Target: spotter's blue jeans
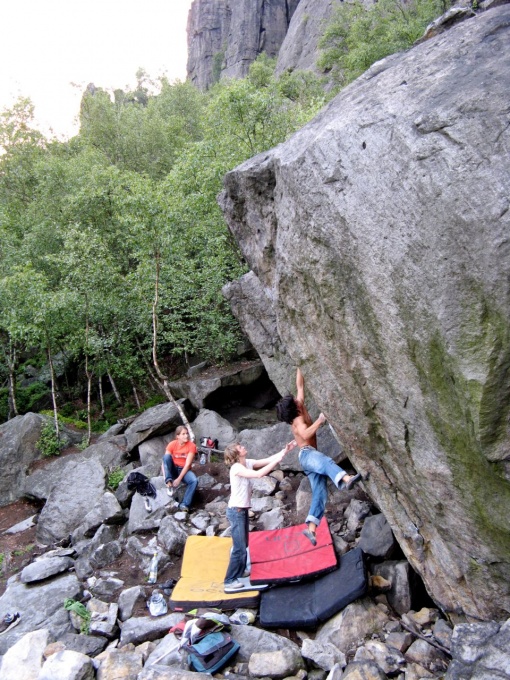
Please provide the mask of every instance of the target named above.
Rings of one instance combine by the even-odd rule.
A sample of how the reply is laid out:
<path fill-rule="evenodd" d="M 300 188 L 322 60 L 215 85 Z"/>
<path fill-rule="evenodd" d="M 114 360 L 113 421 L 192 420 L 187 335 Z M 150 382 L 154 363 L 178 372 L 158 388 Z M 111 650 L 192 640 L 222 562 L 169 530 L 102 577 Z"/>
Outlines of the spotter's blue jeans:
<path fill-rule="evenodd" d="M 234 508 L 228 507 L 226 513 L 227 519 L 230 521 L 233 546 L 227 571 L 224 581 L 225 585 L 233 582 L 242 576 L 246 568 L 249 527 L 248 512 L 248 508 Z"/>
<path fill-rule="evenodd" d="M 190 508 L 196 488 L 198 484 L 198 477 L 189 469 L 182 480 L 187 486 L 182 503 L 184 505 L 188 508 Z M 165 482 L 174 481 L 180 474 L 183 468 L 175 465 L 170 454 L 164 454 L 163 459 L 163 463 Z"/>
<path fill-rule="evenodd" d="M 312 491 L 312 500 L 306 522 L 312 522 L 317 526 L 324 515 L 327 500 L 327 478 L 329 477 L 338 488 L 340 488 L 342 479 L 346 472 L 341 468 L 329 457 L 310 446 L 305 446 L 300 450 L 299 459 L 301 465 L 310 482 Z"/>

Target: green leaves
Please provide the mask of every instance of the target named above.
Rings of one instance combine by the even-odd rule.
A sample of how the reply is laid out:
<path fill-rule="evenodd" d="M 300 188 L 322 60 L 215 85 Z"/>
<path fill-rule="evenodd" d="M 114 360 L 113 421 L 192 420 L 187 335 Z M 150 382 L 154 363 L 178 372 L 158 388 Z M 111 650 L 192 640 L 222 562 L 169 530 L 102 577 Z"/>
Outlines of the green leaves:
<path fill-rule="evenodd" d="M 413 0 L 406 2 L 399 0 L 380 0 L 375 4 L 368 6 L 358 1 L 351 3 L 343 3 L 337 6 L 322 38 L 320 45 L 323 51 L 318 61 L 319 67 L 331 73 L 335 81 L 341 86 L 346 85 L 364 72 L 375 62 L 393 53 L 407 49 L 420 37 L 429 23 L 447 9 L 443 0 Z"/>
<path fill-rule="evenodd" d="M 218 83 L 207 93 L 198 92 L 189 82 L 172 84 L 162 79 L 157 94 L 146 74 L 139 72 L 137 88 L 132 92 L 88 88 L 81 101 L 81 133 L 67 143 L 47 142 L 31 127 L 32 105 L 22 99 L 13 110 L 4 113 L 0 121 L 0 138 L 6 150 L 0 158 L 0 222 L 2 274 L 0 281 L 0 348 L 4 348 L 0 369 L 6 377 L 14 377 L 19 359 L 35 346 L 48 355 L 63 349 L 77 364 L 81 385 L 107 374 L 129 385 L 145 386 L 153 349 L 152 330 L 156 279 L 158 283 L 156 352 L 166 371 L 177 358 L 195 355 L 215 361 L 226 361 L 234 354 L 241 332 L 221 293 L 222 285 L 244 273 L 246 266 L 226 226 L 216 200 L 225 173 L 255 153 L 264 151 L 287 138 L 326 102 L 320 82 L 310 74 L 295 73 L 276 78 L 273 73 L 274 63 L 264 56 L 254 64 L 246 80 Z"/>

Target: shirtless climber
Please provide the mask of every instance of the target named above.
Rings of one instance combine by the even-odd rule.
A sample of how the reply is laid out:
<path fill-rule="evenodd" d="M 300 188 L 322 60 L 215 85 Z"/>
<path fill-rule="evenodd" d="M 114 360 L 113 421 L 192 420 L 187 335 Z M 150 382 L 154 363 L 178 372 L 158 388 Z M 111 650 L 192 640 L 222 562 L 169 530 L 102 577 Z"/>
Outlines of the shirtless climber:
<path fill-rule="evenodd" d="M 326 419 L 322 412 L 313 423 L 305 405 L 304 398 L 304 379 L 298 367 L 296 379 L 297 396 L 288 395 L 284 397 L 277 403 L 276 408 L 278 420 L 285 422 L 291 425 L 293 436 L 300 448 L 299 459 L 301 465 L 310 482 L 312 491 L 312 500 L 308 515 L 306 519 L 307 529 L 302 533 L 316 546 L 316 529 L 324 515 L 327 498 L 327 478 L 329 477 L 339 489 L 349 489 L 362 479 L 360 474 L 349 475 L 330 458 L 317 450 L 316 432 Z"/>

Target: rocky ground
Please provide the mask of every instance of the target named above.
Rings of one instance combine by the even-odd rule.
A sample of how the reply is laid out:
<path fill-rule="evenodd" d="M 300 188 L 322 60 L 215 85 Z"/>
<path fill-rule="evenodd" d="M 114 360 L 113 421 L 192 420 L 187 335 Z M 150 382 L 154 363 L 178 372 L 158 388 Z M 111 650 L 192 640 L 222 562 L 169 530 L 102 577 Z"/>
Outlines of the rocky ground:
<path fill-rule="evenodd" d="M 10 611 L 21 611 L 21 624 L 0 639 L 0 678 L 34 677 L 38 680 L 176 680 L 189 676 L 184 657 L 171 651 L 178 642 L 169 629 L 183 618 L 180 612 L 153 618 L 146 607 L 154 588 L 180 576 L 183 547 L 189 535 L 226 535 L 225 505 L 229 493 L 227 469 L 219 459 L 194 467 L 200 481 L 191 514 L 182 513 L 168 496 L 160 472 L 161 452 L 179 421 L 176 409 L 166 403 L 141 414 L 134 422 L 120 424 L 83 452 L 70 446 L 58 460 L 33 459 L 16 491 L 18 500 L 0 509 L 0 550 L 3 554 L 0 618 Z M 436 678 L 510 678 L 508 654 L 502 651 L 510 638 L 510 624 L 492 623 L 452 627 L 429 599 L 397 545 L 388 524 L 361 485 L 348 492 L 330 488 L 327 516 L 336 551 L 340 557 L 357 546 L 365 552 L 368 571 L 368 592 L 313 630 L 263 630 L 257 617 L 252 626 L 233 625 L 232 636 L 242 646 L 230 665 L 216 676 L 238 680 L 261 677 L 325 680 L 368 680 Z M 289 453 L 274 474 L 254 484 L 252 530 L 268 530 L 302 523 L 311 499 L 309 483 L 300 470 L 296 454 Z M 239 431 L 213 411 L 201 409 L 192 424 L 197 438 L 214 433 L 221 441 L 220 447 L 237 438 L 256 458 L 278 449 L 289 439 L 288 425 L 274 424 Z M 26 442 L 38 439 L 26 433 L 41 427 L 40 418 L 33 415 L 0 427 L 4 453 L 11 454 L 11 469 L 19 462 Z M 114 492 L 107 488 L 108 471 L 121 468 L 127 474 L 135 468 L 147 474 L 158 492 L 148 514 L 139 495 L 128 489 L 125 479 Z M 84 604 L 91 617 L 89 634 L 80 634 L 81 618 L 62 607 L 67 598 Z M 148 566 L 155 549 L 161 558 L 157 585 L 147 584 Z M 322 445 L 341 456 L 328 428 L 322 428 Z M 5 530 L 36 515 L 35 526 L 18 525 L 18 532 L 6 535 Z M 498 675 L 483 675 L 492 664 L 498 665 Z"/>

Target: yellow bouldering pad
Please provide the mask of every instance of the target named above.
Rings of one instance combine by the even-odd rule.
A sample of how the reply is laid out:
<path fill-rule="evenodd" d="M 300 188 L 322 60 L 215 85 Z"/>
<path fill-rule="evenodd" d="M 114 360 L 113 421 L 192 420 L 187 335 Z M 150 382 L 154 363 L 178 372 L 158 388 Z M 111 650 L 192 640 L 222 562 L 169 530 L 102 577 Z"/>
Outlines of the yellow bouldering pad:
<path fill-rule="evenodd" d="M 245 590 L 234 593 L 225 593 L 223 589 L 224 581 L 229 561 L 232 539 L 213 536 L 189 536 L 185 545 L 181 570 L 181 576 L 171 594 L 169 604 L 173 611 L 187 611 L 196 607 L 214 607 L 227 610 L 242 607 L 257 607 L 259 602 L 259 592 L 255 590 Z"/>

